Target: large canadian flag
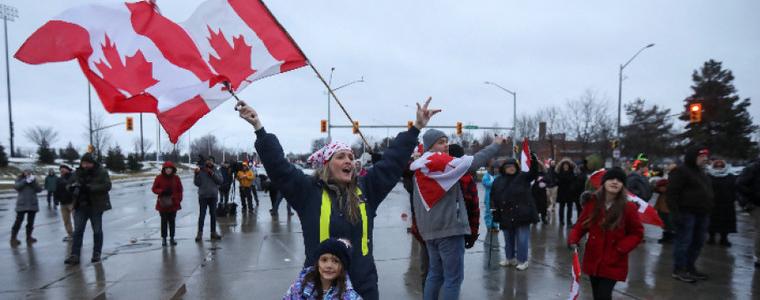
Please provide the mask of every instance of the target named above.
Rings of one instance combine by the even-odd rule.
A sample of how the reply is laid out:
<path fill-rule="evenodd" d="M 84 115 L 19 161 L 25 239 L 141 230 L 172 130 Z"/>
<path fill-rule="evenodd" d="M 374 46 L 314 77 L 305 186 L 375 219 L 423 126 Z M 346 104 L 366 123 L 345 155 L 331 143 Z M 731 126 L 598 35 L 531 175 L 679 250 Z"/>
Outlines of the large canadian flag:
<path fill-rule="evenodd" d="M 664 223 L 653 206 L 649 205 L 647 201 L 643 200 L 634 194 L 629 192 L 628 193 L 628 200 L 637 204 L 640 218 L 643 223 L 657 226 L 664 227 Z M 602 183 L 601 180 L 606 172 L 606 169 L 601 169 L 592 173 L 589 177 L 589 181 L 592 187 L 599 189 Z"/>
<path fill-rule="evenodd" d="M 82 70 L 96 91 L 107 111 L 113 113 L 127 113 L 146 112 L 155 114 L 173 142 L 202 117 L 231 97 L 228 88 L 238 92 L 255 80 L 305 66 L 307 62 L 304 55 L 260 0 L 208 0 L 199 6 L 191 17 L 183 23 L 176 23 L 161 15 L 154 4 L 148 1 L 106 4 L 90 4 L 69 9 L 45 24 L 31 35 L 14 55 L 17 59 L 32 64 L 67 61 L 77 59 Z"/>

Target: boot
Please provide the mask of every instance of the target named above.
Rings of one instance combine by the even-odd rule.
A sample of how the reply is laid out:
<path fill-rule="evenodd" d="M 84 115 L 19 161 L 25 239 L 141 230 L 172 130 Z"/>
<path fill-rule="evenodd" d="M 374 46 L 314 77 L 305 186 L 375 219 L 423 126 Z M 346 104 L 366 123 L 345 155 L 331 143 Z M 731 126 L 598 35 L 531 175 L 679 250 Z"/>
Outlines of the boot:
<path fill-rule="evenodd" d="M 17 239 L 18 229 L 13 229 L 11 234 L 10 241 L 10 245 L 13 247 L 20 245 L 20 241 Z"/>
<path fill-rule="evenodd" d="M 79 256 L 74 255 L 70 255 L 64 262 L 64 264 L 71 265 L 75 265 L 80 263 L 80 261 Z"/>
<path fill-rule="evenodd" d="M 176 246 L 177 244 L 177 243 L 173 237 L 171 237 L 170 241 L 170 245 L 172 246 Z"/>
<path fill-rule="evenodd" d="M 196 242 L 201 242 L 202 240 L 202 232 L 199 231 L 196 236 L 195 239 Z"/>
<path fill-rule="evenodd" d="M 166 237 L 163 237 L 162 240 L 162 246 L 165 247 L 167 246 L 167 241 Z"/>
<path fill-rule="evenodd" d="M 221 240 L 221 236 L 215 232 L 211 232 L 210 237 L 211 240 Z"/>
<path fill-rule="evenodd" d="M 37 238 L 36 240 L 32 235 L 32 230 L 27 230 L 26 234 L 26 238 L 27 244 L 32 244 L 36 242 L 37 242 Z"/>
<path fill-rule="evenodd" d="M 101 261 L 101 253 L 97 252 L 94 252 L 92 257 L 91 260 L 92 263 L 97 263 Z"/>

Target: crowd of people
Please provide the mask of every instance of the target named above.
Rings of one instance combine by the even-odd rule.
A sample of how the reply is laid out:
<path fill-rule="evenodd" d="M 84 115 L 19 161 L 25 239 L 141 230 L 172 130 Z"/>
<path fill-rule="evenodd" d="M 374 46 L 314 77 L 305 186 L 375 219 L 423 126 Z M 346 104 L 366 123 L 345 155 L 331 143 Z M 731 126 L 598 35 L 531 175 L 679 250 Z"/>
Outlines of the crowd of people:
<path fill-rule="evenodd" d="M 481 215 L 490 234 L 502 231 L 505 242 L 505 256 L 500 265 L 522 271 L 529 268 L 531 226 L 554 219 L 569 230 L 566 244 L 571 251 L 583 250 L 582 271 L 589 276 L 594 299 L 611 299 L 616 282 L 627 280 L 628 256 L 643 240 L 644 229 L 637 204 L 628 199 L 635 196 L 648 202 L 651 198 L 664 225 L 659 243 L 672 244 L 674 264 L 672 278 L 686 282 L 706 281 L 710 276 L 695 268 L 704 243 L 731 247 L 728 235 L 737 231 L 735 202 L 752 214 L 756 232 L 760 232 L 760 182 L 760 161 L 752 162 L 738 175 L 732 174 L 726 160 L 711 159 L 708 148 L 697 147 L 686 150 L 682 164 L 653 169 L 646 155 L 639 155 L 630 168 L 613 167 L 606 170 L 597 189 L 589 186 L 591 171 L 586 162 L 542 160 L 531 152 L 529 166 L 513 158 L 496 160 L 505 138 L 495 135 L 494 143 L 469 156 L 442 131 L 428 128 L 419 139 L 422 130 L 439 110 L 429 108 L 430 99 L 423 105 L 418 105 L 415 125 L 395 137 L 381 157 L 373 158 L 372 168 L 366 169 L 357 166 L 353 151 L 348 145 L 332 141 L 307 159 L 316 168 L 315 175 L 307 175 L 286 159 L 278 138 L 265 130 L 256 111 L 241 101 L 238 105 L 240 117 L 252 125 L 256 136 L 255 148 L 267 173 L 267 190 L 270 194 L 274 216 L 283 198 L 299 217 L 304 241 L 304 267 L 282 299 L 380 299 L 374 255 L 373 231 L 378 207 L 401 178 L 408 192 L 412 217 L 411 233 L 419 244 L 423 299 L 459 299 L 464 275 L 464 252 L 478 241 Z M 19 246 L 18 234 L 26 218 L 26 242 L 33 245 L 34 216 L 39 209 L 37 194 L 46 189 L 48 206 L 59 207 L 67 235 L 64 241 L 73 243 L 65 264 L 78 264 L 86 225 L 89 220 L 94 240 L 92 263 L 100 262 L 103 244 L 102 216 L 111 206 L 109 194 L 111 183 L 108 173 L 90 154 L 84 154 L 76 171 L 66 165 L 59 166 L 60 176 L 51 171 L 41 186 L 30 169 L 17 176 L 14 187 L 18 192 L 16 218 L 11 231 L 10 245 Z M 259 204 L 255 168 L 247 162 L 237 165 L 225 162 L 218 168 L 213 157 L 206 157 L 194 170 L 193 183 L 197 188 L 199 208 L 196 242 L 202 242 L 207 212 L 209 216 L 209 238 L 213 241 L 223 238 L 216 230 L 217 210 L 230 210 L 237 182 L 242 212 L 251 213 Z M 182 182 L 173 163 L 166 161 L 150 189 L 156 196 L 155 210 L 160 214 L 162 246 L 175 246 L 175 220 L 184 198 Z M 479 209 L 478 181 L 484 186 L 484 210 Z M 755 246 L 755 266 L 760 266 L 760 237 L 758 233 Z M 487 168 L 480 181 L 476 172 L 482 167 Z"/>

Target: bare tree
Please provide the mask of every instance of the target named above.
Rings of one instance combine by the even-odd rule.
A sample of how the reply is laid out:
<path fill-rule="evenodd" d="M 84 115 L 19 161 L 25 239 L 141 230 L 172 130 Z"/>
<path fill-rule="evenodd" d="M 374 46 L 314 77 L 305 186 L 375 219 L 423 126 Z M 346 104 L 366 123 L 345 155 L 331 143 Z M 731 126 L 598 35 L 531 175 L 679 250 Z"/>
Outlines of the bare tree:
<path fill-rule="evenodd" d="M 565 129 L 566 121 L 563 116 L 562 111 L 559 107 L 551 106 L 540 109 L 536 114 L 537 122 L 546 122 L 546 129 L 548 135 L 559 133 Z"/>
<path fill-rule="evenodd" d="M 517 117 L 516 124 L 516 130 L 517 134 L 516 134 L 518 141 L 525 137 L 531 139 L 535 139 L 538 134 L 538 117 L 534 116 L 530 116 L 525 114 L 523 114 Z"/>
<path fill-rule="evenodd" d="M 111 144 L 111 140 L 112 136 L 107 130 L 97 130 L 92 133 L 92 142 L 95 149 L 97 155 L 101 157 L 102 150 L 109 148 Z M 105 121 L 105 116 L 98 114 L 94 114 L 92 121 L 92 126 L 93 130 L 106 126 Z M 85 125 L 85 130 L 83 134 L 83 138 L 89 142 L 90 136 L 89 127 Z"/>
<path fill-rule="evenodd" d="M 133 153 L 141 154 L 141 142 L 139 137 L 137 137 L 133 139 Z M 146 153 L 150 152 L 153 147 L 153 141 L 148 139 L 143 139 L 143 144 L 144 150 Z"/>
<path fill-rule="evenodd" d="M 595 91 L 588 89 L 580 96 L 576 99 L 567 102 L 566 113 L 568 124 L 567 128 L 569 129 L 570 133 L 581 146 L 581 153 L 584 157 L 595 143 L 607 138 L 611 135 L 611 119 L 608 114 L 608 105 L 607 101 L 601 100 Z"/>
<path fill-rule="evenodd" d="M 220 146 L 218 141 L 214 135 L 208 134 L 192 141 L 191 146 L 191 152 L 197 156 L 191 159 L 196 159 L 200 156 L 206 157 L 210 156 L 214 156 L 218 162 L 222 157 L 222 150 Z"/>
<path fill-rule="evenodd" d="M 25 137 L 39 147 L 45 144 L 49 146 L 55 143 L 58 139 L 58 134 L 53 127 L 49 127 L 35 126 L 35 127 L 28 129 L 24 132 Z"/>

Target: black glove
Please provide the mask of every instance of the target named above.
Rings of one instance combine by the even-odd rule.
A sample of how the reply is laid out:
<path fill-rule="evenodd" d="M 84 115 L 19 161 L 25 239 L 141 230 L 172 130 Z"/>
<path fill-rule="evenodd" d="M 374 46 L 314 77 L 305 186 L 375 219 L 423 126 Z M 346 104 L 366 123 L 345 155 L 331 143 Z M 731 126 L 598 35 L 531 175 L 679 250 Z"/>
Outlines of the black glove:
<path fill-rule="evenodd" d="M 479 236 L 479 234 L 475 234 L 473 235 L 469 235 L 465 237 L 465 248 L 468 249 L 472 248 L 477 240 Z"/>

